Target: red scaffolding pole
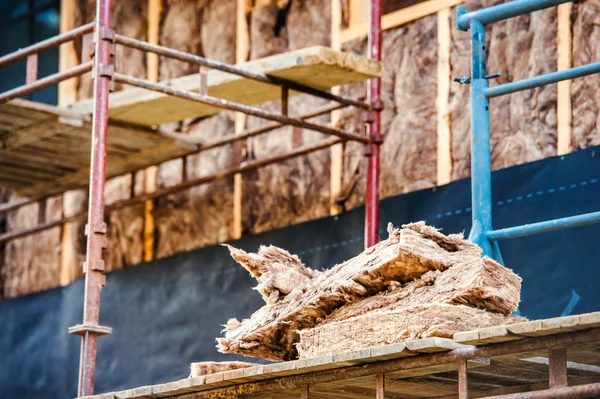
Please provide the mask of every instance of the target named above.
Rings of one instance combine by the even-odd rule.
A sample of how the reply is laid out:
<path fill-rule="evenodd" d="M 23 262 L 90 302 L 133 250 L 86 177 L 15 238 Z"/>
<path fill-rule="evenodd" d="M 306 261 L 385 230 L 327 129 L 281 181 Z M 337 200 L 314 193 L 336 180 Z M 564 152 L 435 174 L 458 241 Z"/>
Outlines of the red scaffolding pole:
<path fill-rule="evenodd" d="M 380 112 L 383 106 L 380 96 L 381 88 L 381 80 L 379 78 L 369 80 L 367 95 L 367 102 L 371 104 L 374 110 L 367 112 L 367 132 L 371 140 L 366 146 L 365 156 L 367 157 L 367 174 L 365 208 L 365 237 L 364 242 L 366 248 L 370 247 L 377 243 L 378 239 L 379 219 L 379 185 L 380 163 L 380 146 L 382 139 L 380 128 Z M 381 0 L 371 0 L 370 16 L 369 45 L 369 57 L 377 61 L 381 61 L 381 43 L 382 39 L 381 22 L 382 11 L 381 4 Z"/>
<path fill-rule="evenodd" d="M 90 171 L 88 217 L 86 228 L 87 241 L 86 252 L 86 260 L 84 264 L 85 282 L 83 323 L 70 328 L 69 333 L 82 336 L 78 391 L 78 396 L 92 395 L 94 391 L 97 345 L 97 337 L 111 333 L 110 328 L 99 326 L 101 291 L 105 283 L 103 250 L 107 245 L 106 233 L 107 227 L 104 221 L 104 193 L 106 162 L 106 148 L 108 121 L 108 99 L 114 67 L 112 63 L 111 54 L 115 34 L 111 29 L 111 0 L 97 0 L 96 13 L 93 74 L 94 82 L 94 108 L 92 126 L 91 166 Z"/>

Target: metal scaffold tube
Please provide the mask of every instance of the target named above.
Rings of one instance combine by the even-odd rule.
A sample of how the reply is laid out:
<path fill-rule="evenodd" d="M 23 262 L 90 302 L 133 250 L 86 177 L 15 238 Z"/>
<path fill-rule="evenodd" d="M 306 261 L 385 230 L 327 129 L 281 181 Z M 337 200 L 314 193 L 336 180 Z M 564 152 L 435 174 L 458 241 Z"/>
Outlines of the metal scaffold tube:
<path fill-rule="evenodd" d="M 106 225 L 104 221 L 104 192 L 106 165 L 106 153 L 108 118 L 108 100 L 113 68 L 111 57 L 111 0 L 98 0 L 96 6 L 94 66 L 94 108 L 92 126 L 92 137 L 90 167 L 88 222 L 86 226 L 87 243 L 86 248 L 86 260 L 84 264 L 85 282 L 83 324 L 71 327 L 69 333 L 82 336 L 79 376 L 78 396 L 92 395 L 94 391 L 97 345 L 97 338 L 101 335 L 108 334 L 112 331 L 108 328 L 100 326 L 100 309 L 101 289 L 105 284 L 103 250 L 107 245 L 106 234 Z"/>
<path fill-rule="evenodd" d="M 465 9 L 461 7 L 457 16 L 456 24 L 458 29 L 468 31 L 470 24 L 474 19 L 484 25 L 515 17 L 555 6 L 572 1 L 573 0 L 515 0 L 467 13 Z"/>
<path fill-rule="evenodd" d="M 380 112 L 382 108 L 382 102 L 380 97 L 381 89 L 381 79 L 378 78 L 369 80 L 367 96 L 368 102 L 373 106 L 373 111 L 368 112 L 367 128 L 367 132 L 371 142 L 367 144 L 365 154 L 367 158 L 367 174 L 365 208 L 365 236 L 364 243 L 367 248 L 376 244 L 378 240 L 379 220 L 379 186 L 380 164 L 380 145 L 382 140 L 381 131 L 381 127 Z M 382 7 L 381 0 L 371 0 L 369 43 L 369 57 L 374 60 L 381 61 L 381 44 L 382 36 L 381 25 Z"/>

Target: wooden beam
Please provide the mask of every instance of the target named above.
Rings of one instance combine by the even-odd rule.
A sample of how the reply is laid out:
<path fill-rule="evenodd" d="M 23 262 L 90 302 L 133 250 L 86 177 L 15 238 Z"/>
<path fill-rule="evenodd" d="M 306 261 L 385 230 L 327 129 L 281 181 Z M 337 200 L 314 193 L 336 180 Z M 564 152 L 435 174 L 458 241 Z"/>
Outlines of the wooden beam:
<path fill-rule="evenodd" d="M 62 225 L 61 234 L 61 246 L 59 272 L 59 282 L 62 287 L 69 284 L 75 279 L 75 272 L 77 253 L 74 245 L 77 232 L 77 224 L 71 223 L 67 223 Z M 62 107 L 77 101 L 77 90 L 79 78 L 74 78 L 58 83 L 58 105 Z M 61 0 L 60 11 L 60 32 L 63 33 L 75 28 L 74 23 L 74 17 L 77 5 L 75 0 Z M 77 65 L 79 61 L 74 42 L 70 41 L 59 46 L 59 70 L 63 71 Z M 74 209 L 69 198 L 75 192 L 64 192 L 63 197 L 62 210 L 63 216 L 68 216 L 73 213 L 77 213 L 80 209 Z"/>
<path fill-rule="evenodd" d="M 447 8 L 438 12 L 438 52 L 437 75 L 437 185 L 448 184 L 451 180 L 452 165 L 451 152 L 451 134 L 449 105 L 450 83 L 450 9 Z"/>
<path fill-rule="evenodd" d="M 148 22 L 147 39 L 150 44 L 159 44 L 160 25 L 163 7 L 163 0 L 148 0 Z M 148 79 L 154 82 L 157 82 L 159 78 L 159 57 L 156 53 L 146 52 L 147 75 Z"/>
<path fill-rule="evenodd" d="M 144 204 L 143 254 L 143 261 L 148 262 L 154 258 L 155 238 L 155 224 L 153 214 L 154 204 L 154 200 L 146 200 Z M 148 23 L 147 38 L 149 43 L 154 44 L 159 44 L 160 26 L 161 18 L 163 7 L 163 0 L 148 0 Z M 151 81 L 158 82 L 159 76 L 159 58 L 157 54 L 148 52 L 146 55 L 147 69 L 147 78 Z M 158 166 L 152 166 L 145 169 L 144 174 L 144 193 L 150 193 L 157 189 L 156 179 L 158 170 Z"/>
<path fill-rule="evenodd" d="M 236 63 L 239 64 L 248 60 L 250 42 L 247 21 L 247 16 L 252 6 L 251 2 L 247 0 L 237 0 L 236 11 Z M 233 215 L 232 238 L 235 239 L 241 238 L 242 234 L 242 198 L 243 190 L 242 173 L 234 174 L 233 209 Z M 246 120 L 246 115 L 242 113 L 235 113 L 234 122 L 234 134 L 238 134 L 244 131 Z M 233 159 L 236 163 L 240 161 L 243 149 L 241 142 L 235 142 L 233 148 L 234 154 Z"/>
<path fill-rule="evenodd" d="M 77 100 L 77 94 L 78 78 L 74 78 L 59 83 L 58 88 L 58 106 L 65 106 L 74 102 Z M 74 42 L 70 41 L 59 46 L 59 70 L 63 71 L 77 65 L 79 62 Z M 74 17 L 76 6 L 76 0 L 61 0 L 60 17 L 60 32 L 62 33 L 74 29 Z"/>
<path fill-rule="evenodd" d="M 369 4 L 368 0 L 350 0 L 349 5 L 349 22 L 348 24 L 349 28 L 356 27 L 362 24 L 368 22 L 369 10 Z M 334 17 L 333 12 L 333 6 L 332 9 L 332 17 Z M 341 18 L 340 20 L 340 26 L 341 24 Z"/>
<path fill-rule="evenodd" d="M 559 82 L 557 86 L 557 154 L 562 155 L 572 151 L 572 146 L 571 142 L 572 134 L 572 112 L 571 95 L 570 91 L 571 87 L 571 80 Z M 572 3 L 566 3 L 558 6 L 558 19 L 557 42 L 558 53 L 557 70 L 564 70 L 572 67 L 572 46 L 571 17 Z"/>
<path fill-rule="evenodd" d="M 435 13 L 442 10 L 455 6 L 464 2 L 466 0 L 428 0 L 409 7 L 404 8 L 394 12 L 387 14 L 382 17 L 382 29 L 386 30 L 394 28 Z M 357 26 L 350 27 L 341 31 L 341 42 L 345 43 L 355 39 L 364 37 L 368 34 L 369 28 L 369 24 L 365 22 Z"/>
<path fill-rule="evenodd" d="M 340 143 L 331 147 L 330 152 L 331 163 L 330 166 L 330 215 L 336 215 L 342 212 L 344 208 L 336 202 L 342 190 L 343 176 L 344 148 L 344 144 Z M 341 29 L 341 7 L 340 0 L 331 0 L 331 48 L 337 51 L 341 49 L 340 35 Z M 332 112 L 330 117 L 331 121 L 331 126 L 334 128 L 339 121 L 342 113 L 338 110 Z M 350 4 L 351 6 L 351 21 L 352 19 L 352 12 L 361 10 L 355 10 L 356 4 L 361 2 L 361 0 L 352 0 Z M 340 90 L 339 86 L 331 88 L 332 93 L 339 94 Z"/>

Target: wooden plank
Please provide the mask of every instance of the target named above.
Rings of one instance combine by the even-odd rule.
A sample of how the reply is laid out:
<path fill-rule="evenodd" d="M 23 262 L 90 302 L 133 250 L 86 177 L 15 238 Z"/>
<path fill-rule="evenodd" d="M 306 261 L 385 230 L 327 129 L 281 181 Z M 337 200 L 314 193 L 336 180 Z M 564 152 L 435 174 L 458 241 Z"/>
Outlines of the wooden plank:
<path fill-rule="evenodd" d="M 330 147 L 330 214 L 335 215 L 339 214 L 343 211 L 343 207 L 336 202 L 339 197 L 342 190 L 343 178 L 344 148 L 344 143 L 340 143 Z M 331 0 L 331 48 L 334 50 L 341 50 L 341 45 L 340 36 L 342 19 L 341 12 L 341 5 L 339 0 Z M 365 2 L 362 0 L 351 0 L 350 7 L 350 16 L 352 24 L 353 14 L 360 13 L 360 4 Z M 331 126 L 335 127 L 339 121 L 341 116 L 341 110 L 331 112 Z M 330 91 L 334 94 L 340 94 L 340 87 L 333 87 Z"/>
<path fill-rule="evenodd" d="M 147 34 L 148 42 L 152 44 L 159 44 L 159 36 L 161 17 L 163 9 L 163 0 L 148 0 L 148 23 Z M 159 56 L 149 51 L 146 55 L 147 76 L 149 81 L 157 82 L 159 75 Z"/>
<path fill-rule="evenodd" d="M 153 214 L 154 204 L 153 200 L 146 200 L 144 206 L 143 254 L 142 254 L 144 262 L 149 262 L 154 258 L 155 230 L 155 226 Z M 148 0 L 148 29 L 147 34 L 149 43 L 154 44 L 159 44 L 159 39 L 160 25 L 163 8 L 163 0 Z M 159 76 L 159 55 L 149 52 L 146 53 L 147 69 L 147 79 L 153 82 L 158 82 Z M 149 193 L 154 192 L 157 188 L 156 180 L 158 168 L 157 166 L 151 166 L 145 169 L 144 174 L 144 192 Z"/>
<path fill-rule="evenodd" d="M 382 30 L 388 30 L 406 24 L 413 21 L 436 13 L 440 11 L 463 3 L 465 0 L 428 0 L 399 10 L 382 16 Z M 357 26 L 343 30 L 341 33 L 341 42 L 344 43 L 364 37 L 368 34 L 369 28 L 368 21 Z"/>
<path fill-rule="evenodd" d="M 126 173 L 153 165 L 191 153 L 193 149 L 182 146 L 175 142 L 172 142 L 167 144 L 154 147 L 150 149 L 143 150 L 137 154 L 130 156 L 116 159 L 110 156 L 107 162 L 107 178 L 118 176 Z M 32 196 L 41 193 L 45 193 L 49 195 L 57 193 L 74 188 L 85 186 L 89 178 L 89 166 L 84 166 L 75 173 L 66 176 L 57 181 L 41 182 L 33 187 L 22 190 L 20 193 L 25 196 Z"/>
<path fill-rule="evenodd" d="M 60 19 L 60 32 L 63 33 L 75 28 L 74 21 L 77 7 L 76 0 L 61 0 Z M 73 78 L 59 83 L 58 88 L 58 102 L 59 106 L 64 106 L 73 103 L 77 100 L 77 88 L 79 78 Z M 59 70 L 63 71 L 75 66 L 79 63 L 74 41 L 70 41 L 59 46 Z"/>
<path fill-rule="evenodd" d="M 572 119 L 571 88 L 571 80 L 558 82 L 557 87 L 557 155 L 563 155 L 572 151 L 571 139 L 572 137 Z M 558 5 L 557 10 L 558 27 L 557 32 L 557 48 L 558 52 L 557 65 L 557 70 L 559 71 L 568 69 L 572 67 L 572 45 L 571 18 L 572 2 Z"/>
<path fill-rule="evenodd" d="M 300 83 L 323 90 L 339 85 L 357 82 L 379 76 L 381 72 L 381 64 L 366 57 L 334 51 L 326 47 L 316 46 L 246 62 L 239 67 L 247 71 L 266 74 Z M 217 113 L 220 109 L 195 102 L 143 89 L 132 89 L 110 94 L 110 114 L 111 119 L 149 127 L 170 121 L 177 121 L 192 117 L 208 116 Z M 208 84 L 209 92 L 212 96 L 249 105 L 261 103 L 280 98 L 280 87 L 247 79 L 211 69 L 208 74 Z M 201 82 L 198 73 L 168 81 L 171 87 L 184 90 L 197 91 Z M 92 101 L 85 100 L 73 105 L 73 109 L 81 113 L 92 113 Z M 293 96 L 299 93 L 291 92 Z"/>
<path fill-rule="evenodd" d="M 448 8 L 438 12 L 438 29 L 437 33 L 438 39 L 437 87 L 437 184 L 442 185 L 450 182 L 452 169 L 450 117 L 449 106 L 450 82 L 450 9 Z"/>
<path fill-rule="evenodd" d="M 241 64 L 248 60 L 250 43 L 249 34 L 249 29 L 247 21 L 247 16 L 248 0 L 237 0 L 236 7 L 236 64 Z M 233 201 L 233 212 L 232 239 L 238 239 L 242 237 L 242 221 L 243 217 L 242 210 L 243 186 L 242 173 L 234 174 Z M 234 120 L 234 134 L 239 134 L 244 131 L 246 120 L 246 115 L 242 113 L 235 113 Z M 241 162 L 243 146 L 243 142 L 236 142 L 233 146 L 234 155 L 233 162 L 237 163 Z"/>
<path fill-rule="evenodd" d="M 370 5 L 368 0 L 349 0 L 349 28 L 356 27 L 368 22 L 368 18 L 370 10 Z"/>
<path fill-rule="evenodd" d="M 475 345 L 504 342 L 532 337 L 563 333 L 600 327 L 600 312 L 594 312 L 581 315 L 576 315 L 553 318 L 520 323 L 504 326 L 499 326 L 489 327 L 473 331 L 456 333 L 453 337 L 454 341 L 464 344 Z"/>

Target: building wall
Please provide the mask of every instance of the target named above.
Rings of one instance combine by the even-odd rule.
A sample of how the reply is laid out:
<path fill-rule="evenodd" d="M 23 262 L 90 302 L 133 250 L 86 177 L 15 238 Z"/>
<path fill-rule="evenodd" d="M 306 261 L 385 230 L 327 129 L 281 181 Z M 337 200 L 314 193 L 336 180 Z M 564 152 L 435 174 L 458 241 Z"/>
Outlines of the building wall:
<path fill-rule="evenodd" d="M 437 18 L 435 14 L 384 32 L 382 94 L 385 107 L 381 118 L 385 141 L 382 151 L 381 195 L 387 197 L 436 185 L 437 129 Z M 330 153 L 329 149 L 242 174 L 242 234 L 253 234 L 330 214 Z M 155 221 L 155 257 L 161 257 L 232 239 L 233 178 L 208 184 L 156 199 L 153 214 Z M 82 276 L 85 242 L 83 225 L 79 222 L 6 243 L 0 273 L 1 296 L 11 297 L 47 289 Z M 499 169 L 557 154 L 556 91 L 555 85 L 494 99 L 491 103 L 492 169 Z M 488 28 L 488 71 L 503 73 L 496 83 L 518 80 L 557 69 L 556 8 L 494 24 Z M 313 45 L 330 45 L 330 0 L 304 0 L 274 1 L 260 0 L 248 16 L 250 45 L 248 57 L 253 59 Z M 160 44 L 234 64 L 235 60 L 235 0 L 165 0 L 160 29 Z M 141 263 L 143 257 L 143 206 L 137 205 L 108 213 L 109 249 L 105 254 L 107 271 Z M 600 75 L 573 81 L 571 90 L 573 107 L 573 149 L 580 149 L 600 144 Z M 201 177 L 232 166 L 237 156 L 233 146 L 227 146 L 160 164 L 157 179 L 158 187 L 173 185 L 185 178 Z M 468 86 L 452 83 L 449 102 L 451 130 L 452 179 L 459 179 L 470 175 Z M 572 5 L 573 65 L 600 60 L 600 0 L 586 0 Z M 40 207 L 44 207 L 47 219 L 76 213 L 86 208 L 86 192 L 80 189 L 8 214 L 5 221 L 7 230 L 35 225 L 39 219 Z M 245 141 L 243 155 L 248 160 L 265 158 L 324 138 L 321 134 L 287 127 Z M 362 144 L 348 143 L 344 150 L 343 188 L 339 200 L 345 210 L 364 203 L 365 167 Z M 147 28 L 147 0 L 116 1 L 112 19 L 119 33 L 146 40 Z M 227 135 L 233 131 L 233 115 L 225 112 L 202 120 L 188 120 L 163 126 L 201 139 Z M 469 34 L 457 31 L 452 20 L 450 63 L 452 78 L 469 74 Z M 143 192 L 144 171 L 107 181 L 107 203 Z M 140 51 L 117 49 L 117 67 L 140 78 L 146 76 L 146 59 Z M 168 79 L 196 72 L 196 68 L 179 61 L 160 59 L 159 79 Z M 290 114 L 299 115 L 321 107 L 325 102 L 301 96 L 290 100 Z M 364 132 L 362 113 L 346 109 L 337 125 L 349 131 Z M 77 25 L 93 19 L 93 1 L 80 0 L 74 18 Z M 343 44 L 344 50 L 365 55 L 368 41 L 364 38 Z M 356 84 L 342 88 L 342 94 L 365 99 L 366 84 Z M 498 0 L 466 0 L 465 7 L 474 9 L 502 2 Z M 91 80 L 82 78 L 79 85 L 80 99 L 91 95 Z M 250 117 L 246 119 L 246 128 L 259 127 L 264 121 Z M 348 3 L 342 0 L 343 24 L 347 24 Z M 385 6 L 391 11 L 404 1 L 389 2 Z M 262 104 L 265 109 L 277 110 L 279 103 Z M 328 116 L 314 119 L 320 123 L 328 123 Z"/>

